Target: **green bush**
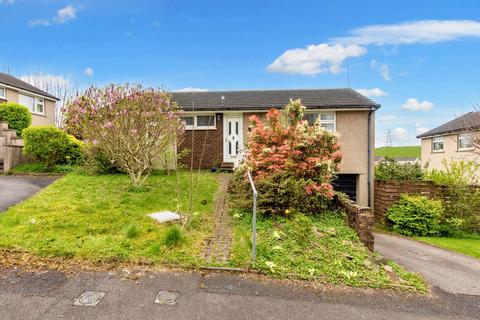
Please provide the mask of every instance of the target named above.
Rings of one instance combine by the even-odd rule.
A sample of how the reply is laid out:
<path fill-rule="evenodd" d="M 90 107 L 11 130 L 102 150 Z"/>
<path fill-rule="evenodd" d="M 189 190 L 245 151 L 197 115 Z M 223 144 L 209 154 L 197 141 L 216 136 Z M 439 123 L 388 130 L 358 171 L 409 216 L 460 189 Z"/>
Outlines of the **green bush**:
<path fill-rule="evenodd" d="M 393 159 L 387 158 L 383 160 L 375 166 L 375 178 L 379 180 L 423 180 L 424 178 L 426 168 L 423 168 L 420 163 L 399 163 Z"/>
<path fill-rule="evenodd" d="M 2 103 L 0 106 L 0 121 L 6 121 L 11 129 L 16 130 L 18 134 L 21 134 L 23 130 L 31 125 L 32 119 L 31 113 L 27 107 L 14 103 Z"/>
<path fill-rule="evenodd" d="M 49 169 L 58 164 L 76 164 L 80 162 L 83 156 L 82 150 L 83 148 L 83 143 L 72 136 L 57 128 L 52 126 L 42 126 L 38 127 L 30 127 L 24 130 L 21 137 L 24 139 L 24 153 L 44 163 Z"/>
<path fill-rule="evenodd" d="M 114 161 L 109 159 L 104 151 L 100 148 L 98 146 L 86 145 L 84 149 L 84 156 L 85 154 L 83 165 L 85 171 L 91 174 L 113 174 L 124 173 L 118 165 L 116 165 Z"/>
<path fill-rule="evenodd" d="M 163 243 L 168 246 L 174 246 L 180 243 L 184 240 L 184 235 L 183 237 L 182 229 L 177 225 L 172 225 L 167 229 L 165 234 L 164 236 Z"/>
<path fill-rule="evenodd" d="M 401 234 L 409 236 L 425 236 L 438 234 L 440 228 L 439 223 L 440 219 L 443 214 L 443 208 L 441 200 L 431 200 L 423 196 L 407 195 L 402 195 L 401 199 L 393 205 L 387 210 L 386 216 L 390 223 L 393 230 Z"/>

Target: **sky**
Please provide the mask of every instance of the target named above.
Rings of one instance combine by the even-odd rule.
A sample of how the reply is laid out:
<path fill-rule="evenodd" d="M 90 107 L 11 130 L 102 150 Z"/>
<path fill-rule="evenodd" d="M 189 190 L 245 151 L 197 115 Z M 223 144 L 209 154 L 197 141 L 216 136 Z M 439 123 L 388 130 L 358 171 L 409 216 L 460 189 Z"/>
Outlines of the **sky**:
<path fill-rule="evenodd" d="M 99 85 L 128 82 L 176 90 L 219 90 L 341 88 L 352 87 L 383 106 L 376 114 L 376 146 L 383 146 L 390 131 L 394 146 L 420 144 L 415 136 L 473 109 L 480 101 L 480 1 L 405 0 L 399 1 L 297 1 L 265 0 L 218 1 L 88 0 L 0 0 L 0 70 L 25 79 L 48 77 L 83 88 L 92 84 Z"/>

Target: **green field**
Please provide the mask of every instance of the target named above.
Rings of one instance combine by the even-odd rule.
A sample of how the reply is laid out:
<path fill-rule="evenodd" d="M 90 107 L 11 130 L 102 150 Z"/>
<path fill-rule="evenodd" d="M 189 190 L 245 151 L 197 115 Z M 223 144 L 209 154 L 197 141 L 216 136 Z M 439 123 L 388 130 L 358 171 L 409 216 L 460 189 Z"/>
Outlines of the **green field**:
<path fill-rule="evenodd" d="M 420 146 L 404 146 L 400 147 L 386 147 L 376 148 L 375 151 L 375 156 L 380 156 L 393 158 L 400 157 L 415 157 L 420 158 L 421 151 Z"/>
<path fill-rule="evenodd" d="M 439 237 L 419 237 L 415 239 L 417 239 L 424 242 L 447 249 L 459 252 L 480 259 L 480 238 L 462 239 L 451 238 Z"/>

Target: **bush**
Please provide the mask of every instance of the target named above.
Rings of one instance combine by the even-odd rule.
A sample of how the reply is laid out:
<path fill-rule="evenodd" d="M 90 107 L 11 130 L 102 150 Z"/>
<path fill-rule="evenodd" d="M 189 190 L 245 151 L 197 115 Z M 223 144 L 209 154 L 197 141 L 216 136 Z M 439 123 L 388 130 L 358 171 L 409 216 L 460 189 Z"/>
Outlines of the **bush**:
<path fill-rule="evenodd" d="M 84 146 L 84 159 L 83 166 L 86 172 L 93 174 L 115 174 L 124 173 L 118 165 L 114 161 L 109 159 L 105 153 L 99 146 L 89 145 Z"/>
<path fill-rule="evenodd" d="M 24 153 L 44 163 L 49 169 L 58 164 L 76 164 L 80 162 L 83 156 L 82 150 L 83 148 L 83 143 L 72 136 L 59 129 L 52 126 L 43 126 L 39 127 L 30 127 L 24 130 L 22 134 L 24 141 Z"/>
<path fill-rule="evenodd" d="M 393 159 L 387 158 L 379 162 L 375 167 L 375 178 L 379 180 L 422 180 L 424 179 L 426 167 L 422 168 L 421 163 L 399 163 Z"/>
<path fill-rule="evenodd" d="M 31 125 L 32 117 L 30 112 L 28 108 L 24 106 L 14 103 L 2 103 L 0 106 L 0 121 L 6 121 L 11 129 L 16 130 L 19 135 L 21 134 L 23 130 Z"/>
<path fill-rule="evenodd" d="M 431 200 L 423 196 L 402 195 L 401 199 L 388 209 L 386 215 L 387 219 L 391 222 L 391 226 L 393 230 L 401 234 L 409 236 L 425 236 L 438 234 L 439 230 L 439 223 L 440 219 L 443 214 L 443 208 L 441 200 Z"/>
<path fill-rule="evenodd" d="M 164 244 L 168 246 L 174 246 L 180 243 L 184 240 L 184 235 L 183 237 L 182 229 L 177 225 L 171 225 L 166 231 L 163 241 Z"/>

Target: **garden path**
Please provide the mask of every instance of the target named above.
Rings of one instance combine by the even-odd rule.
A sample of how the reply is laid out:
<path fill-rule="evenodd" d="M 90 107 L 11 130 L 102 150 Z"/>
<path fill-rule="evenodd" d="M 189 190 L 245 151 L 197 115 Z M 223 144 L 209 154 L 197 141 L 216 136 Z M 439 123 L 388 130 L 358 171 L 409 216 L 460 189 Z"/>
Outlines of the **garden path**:
<path fill-rule="evenodd" d="M 209 262 L 217 262 L 219 263 L 228 261 L 230 255 L 232 240 L 232 224 L 230 216 L 228 212 L 227 197 L 228 185 L 230 178 L 230 174 L 220 173 L 217 178 L 219 182 L 219 187 L 216 193 L 214 211 L 214 228 L 213 235 L 205 239 L 205 246 L 202 255 L 203 259 Z"/>

